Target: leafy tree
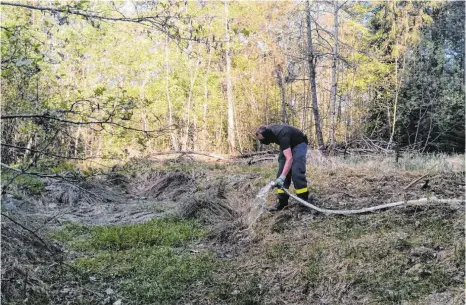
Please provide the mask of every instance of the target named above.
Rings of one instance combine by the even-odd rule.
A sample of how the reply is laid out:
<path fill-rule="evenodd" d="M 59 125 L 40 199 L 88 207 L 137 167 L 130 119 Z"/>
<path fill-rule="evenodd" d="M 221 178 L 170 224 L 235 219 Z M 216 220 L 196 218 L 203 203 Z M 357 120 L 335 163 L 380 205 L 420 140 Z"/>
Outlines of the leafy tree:
<path fill-rule="evenodd" d="M 422 29 L 421 41 L 416 47 L 410 50 L 407 56 L 407 68 L 406 79 L 400 90 L 400 120 L 402 124 L 398 129 L 398 133 L 405 145 L 410 145 L 421 151 L 452 151 L 461 152 L 465 150 L 464 137 L 464 104 L 465 100 L 464 87 L 464 25 L 465 11 L 464 4 L 460 2 L 448 2 L 441 6 L 428 7 L 427 12 L 434 22 Z"/>

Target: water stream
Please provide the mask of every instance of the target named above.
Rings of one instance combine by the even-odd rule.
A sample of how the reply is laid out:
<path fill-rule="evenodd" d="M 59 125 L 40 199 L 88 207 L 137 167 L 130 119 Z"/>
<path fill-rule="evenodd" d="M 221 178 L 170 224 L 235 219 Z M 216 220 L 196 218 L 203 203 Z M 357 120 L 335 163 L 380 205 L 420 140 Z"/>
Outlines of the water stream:
<path fill-rule="evenodd" d="M 254 199 L 251 203 L 251 206 L 249 211 L 247 214 L 246 221 L 250 229 L 253 224 L 255 224 L 259 217 L 268 209 L 267 204 L 267 197 L 268 193 L 272 187 L 273 186 L 273 182 L 272 182 L 261 188 Z"/>

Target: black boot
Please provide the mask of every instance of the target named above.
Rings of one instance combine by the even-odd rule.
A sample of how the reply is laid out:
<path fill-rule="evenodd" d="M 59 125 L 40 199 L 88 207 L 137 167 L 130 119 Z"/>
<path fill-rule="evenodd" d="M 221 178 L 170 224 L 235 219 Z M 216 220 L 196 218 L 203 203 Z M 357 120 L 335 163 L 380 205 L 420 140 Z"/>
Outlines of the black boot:
<path fill-rule="evenodd" d="M 296 195 L 299 196 L 297 197 L 307 202 L 308 203 L 315 205 L 316 203 L 315 196 L 314 198 L 313 194 L 309 194 L 309 192 L 306 192 L 304 193 Z M 309 213 L 314 216 L 319 212 L 314 209 L 309 207 L 301 203 L 299 205 L 298 211 L 303 212 Z"/>
<path fill-rule="evenodd" d="M 284 207 L 288 205 L 288 199 L 283 198 L 279 198 L 275 206 L 274 206 L 270 208 L 269 207 L 269 211 L 274 212 L 282 210 Z"/>
<path fill-rule="evenodd" d="M 300 194 L 297 194 L 297 197 L 307 202 L 309 202 L 309 193 L 308 191 Z"/>
<path fill-rule="evenodd" d="M 300 202 L 299 201 L 298 210 L 300 212 L 308 212 L 312 213 L 315 211 L 302 203 Z M 303 192 L 305 193 L 297 194 L 297 197 L 303 200 L 308 203 L 310 202 L 309 193 L 310 192 Z"/>

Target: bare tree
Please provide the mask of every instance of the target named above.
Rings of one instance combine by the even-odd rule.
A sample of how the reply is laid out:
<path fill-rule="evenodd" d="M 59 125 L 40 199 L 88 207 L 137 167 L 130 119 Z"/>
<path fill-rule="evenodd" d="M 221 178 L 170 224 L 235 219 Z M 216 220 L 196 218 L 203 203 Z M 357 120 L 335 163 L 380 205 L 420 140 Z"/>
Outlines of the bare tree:
<path fill-rule="evenodd" d="M 331 148 L 334 145 L 335 137 L 335 128 L 336 128 L 335 124 L 336 106 L 337 90 L 338 68 L 338 49 L 339 45 L 338 40 L 338 15 L 339 9 L 338 0 L 334 0 L 334 34 L 334 44 L 332 60 L 332 84 L 331 88 L 330 109 L 330 119 L 329 142 Z"/>
<path fill-rule="evenodd" d="M 316 81 L 316 71 L 317 57 L 315 53 L 312 39 L 311 18 L 311 10 L 309 0 L 306 0 L 306 18 L 308 45 L 307 56 L 307 60 L 309 68 L 309 74 L 311 90 L 312 98 L 312 108 L 314 116 L 314 122 L 316 135 L 319 147 L 322 148 L 324 147 L 324 142 L 321 127 L 321 122 L 320 115 L 318 107 L 317 90 Z"/>
<path fill-rule="evenodd" d="M 171 101 L 169 87 L 169 71 L 170 67 L 169 58 L 169 41 L 168 37 L 166 37 L 165 50 L 165 58 L 166 80 L 166 93 L 168 106 L 169 114 L 169 125 L 173 126 L 173 107 Z M 174 131 L 170 132 L 171 141 L 171 145 L 174 150 L 179 150 L 178 141 L 176 135 Z"/>
<path fill-rule="evenodd" d="M 231 60 L 230 37 L 229 14 L 229 5 L 228 1 L 224 1 L 225 9 L 225 33 L 226 47 L 225 51 L 226 63 L 226 86 L 228 105 L 228 136 L 229 148 L 230 154 L 236 150 L 235 137 L 234 119 L 233 102 L 233 87 L 231 77 Z"/>
<path fill-rule="evenodd" d="M 282 121 L 284 124 L 288 124 L 287 116 L 286 111 L 286 102 L 285 87 L 284 82 L 283 69 L 281 65 L 280 64 L 276 67 L 275 71 L 276 75 L 276 80 L 280 90 L 281 101 L 282 117 Z"/>

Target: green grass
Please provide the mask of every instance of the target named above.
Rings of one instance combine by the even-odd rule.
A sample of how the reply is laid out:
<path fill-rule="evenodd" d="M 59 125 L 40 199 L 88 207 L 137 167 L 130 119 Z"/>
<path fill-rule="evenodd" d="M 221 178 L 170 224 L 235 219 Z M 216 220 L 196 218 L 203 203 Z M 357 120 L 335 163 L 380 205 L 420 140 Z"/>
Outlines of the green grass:
<path fill-rule="evenodd" d="M 363 291 L 367 291 L 373 294 L 375 299 L 377 299 L 382 303 L 397 303 L 403 301 L 417 298 L 435 291 L 440 291 L 447 287 L 451 284 L 451 275 L 444 271 L 439 265 L 433 264 L 419 264 L 419 270 L 411 273 L 409 269 L 417 266 L 410 263 L 408 258 L 394 251 L 387 250 L 385 258 L 373 257 L 374 251 L 371 249 L 369 255 L 363 260 L 359 260 L 358 263 L 370 266 L 369 268 L 363 269 L 357 275 L 359 288 Z M 378 264 L 373 263 L 378 261 Z"/>
<path fill-rule="evenodd" d="M 73 265 L 85 273 L 91 275 L 103 284 L 112 283 L 117 291 L 131 304 L 173 304 L 184 296 L 189 295 L 190 286 L 197 283 L 207 287 L 213 284 L 213 271 L 218 269 L 220 265 L 211 254 L 205 253 L 193 255 L 185 251 L 178 251 L 172 248 L 163 246 L 143 247 L 117 251 L 102 251 L 91 257 L 78 258 Z"/>
<path fill-rule="evenodd" d="M 53 233 L 54 238 L 58 240 L 68 242 L 68 245 L 75 250 L 82 251 L 111 250 L 124 250 L 136 247 L 158 246 L 179 247 L 186 245 L 189 242 L 203 237 L 205 233 L 203 229 L 195 222 L 173 218 L 164 218 L 162 219 L 155 219 L 143 224 L 133 224 L 117 226 L 115 225 L 87 227 L 75 224 L 69 224 L 62 229 Z"/>
<path fill-rule="evenodd" d="M 193 299 L 200 299 L 213 304 L 260 304 L 264 291 L 255 277 L 242 275 L 229 263 L 216 259 L 214 254 L 208 251 L 190 252 L 189 247 L 204 237 L 206 231 L 194 221 L 171 218 L 153 220 L 142 224 L 115 226 L 86 226 L 70 223 L 62 229 L 52 233 L 53 238 L 64 243 L 70 248 L 81 252 L 81 257 L 69 262 L 80 275 L 80 288 L 84 287 L 86 291 L 104 291 L 110 287 L 122 298 L 124 304 L 172 304 L 188 302 Z M 95 297 L 84 292 L 84 296 L 77 304 L 86 305 L 95 304 Z M 218 274 L 227 278 L 219 279 Z"/>
<path fill-rule="evenodd" d="M 78 251 L 86 251 L 86 255 L 75 260 L 70 263 L 83 275 L 83 284 L 92 288 L 105 290 L 109 286 L 123 296 L 125 303 L 136 304 L 172 304 L 184 296 L 191 285 L 199 283 L 208 287 L 212 282 L 213 271 L 218 269 L 221 264 L 214 259 L 212 254 L 206 252 L 193 254 L 186 248 L 189 244 L 203 237 L 205 232 L 196 222 L 174 218 L 165 218 L 152 220 L 146 223 L 117 226 L 95 226 L 91 227 L 75 224 L 68 224 L 63 229 L 53 232 L 52 236 L 57 240 L 64 242 L 71 248 Z M 80 304 L 92 304 L 90 300 Z M 92 283 L 89 278 L 95 279 Z"/>
<path fill-rule="evenodd" d="M 310 254 L 308 261 L 306 265 L 304 277 L 309 283 L 311 287 L 315 287 L 320 281 L 322 277 L 323 269 L 322 255 L 323 255 L 325 247 L 326 246 L 320 243 L 310 246 L 308 250 Z"/>
<path fill-rule="evenodd" d="M 291 258 L 296 254 L 296 251 L 295 246 L 290 243 L 284 242 L 277 242 L 266 246 L 265 252 L 267 258 L 275 261 L 278 263 L 283 262 L 281 263 L 285 262 Z"/>
<path fill-rule="evenodd" d="M 268 291 L 264 288 L 258 275 L 254 275 L 250 278 L 241 280 L 234 284 L 233 281 L 227 280 L 222 281 L 219 283 L 215 293 L 211 298 L 212 304 L 248 305 L 257 305 L 264 304 L 264 294 Z M 233 271 L 231 274 L 235 277 L 242 276 L 235 273 L 238 271 Z"/>
<path fill-rule="evenodd" d="M 427 153 L 423 154 L 412 152 L 404 152 L 396 164 L 394 154 L 390 155 L 352 155 L 345 158 L 341 155 L 324 158 L 310 158 L 309 161 L 310 166 L 307 168 L 322 170 L 336 170 L 345 167 L 350 167 L 358 169 L 365 169 L 391 171 L 396 170 L 438 172 L 464 172 L 465 168 L 465 163 L 464 156 L 460 154 Z"/>

